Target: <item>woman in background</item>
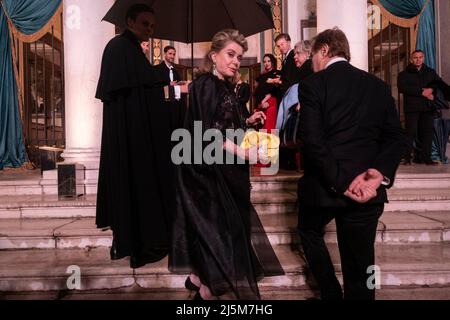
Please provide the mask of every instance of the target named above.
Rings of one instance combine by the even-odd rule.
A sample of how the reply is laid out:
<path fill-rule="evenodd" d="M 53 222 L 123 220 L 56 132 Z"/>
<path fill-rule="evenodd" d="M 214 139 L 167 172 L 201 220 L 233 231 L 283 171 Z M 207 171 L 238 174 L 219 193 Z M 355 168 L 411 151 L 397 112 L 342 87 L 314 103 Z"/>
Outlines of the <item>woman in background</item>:
<path fill-rule="evenodd" d="M 276 59 L 272 54 L 265 54 L 263 60 L 264 68 L 264 72 L 256 79 L 257 85 L 254 95 L 257 107 L 256 110 L 265 112 L 266 120 L 264 124 L 261 128 L 267 130 L 267 133 L 271 133 L 271 130 L 276 128 L 277 114 L 277 105 L 278 87 L 272 83 L 272 79 L 276 79 L 280 77 L 281 73 L 277 70 Z"/>

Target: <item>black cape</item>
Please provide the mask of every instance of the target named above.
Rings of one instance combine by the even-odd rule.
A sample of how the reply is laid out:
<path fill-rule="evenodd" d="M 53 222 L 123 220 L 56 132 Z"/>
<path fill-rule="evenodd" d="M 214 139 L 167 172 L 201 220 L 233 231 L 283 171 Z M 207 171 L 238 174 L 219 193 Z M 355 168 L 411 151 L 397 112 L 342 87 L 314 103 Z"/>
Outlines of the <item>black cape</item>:
<path fill-rule="evenodd" d="M 229 291 L 233 292 L 238 299 L 260 299 L 257 283 L 262 277 L 285 274 L 272 248 L 262 225 L 250 201 L 250 184 L 248 164 L 183 164 L 176 167 L 176 205 L 172 236 L 173 241 L 169 258 L 169 267 L 172 272 L 184 274 L 192 272 L 197 273 L 203 284 L 207 285 L 214 295 L 218 296 Z M 235 96 L 231 88 L 211 74 L 204 74 L 195 80 L 190 87 L 190 103 L 184 127 L 192 134 L 194 133 L 194 121 L 202 121 L 204 130 L 217 127 L 213 126 L 217 119 L 216 110 L 226 97 Z M 246 113 L 235 98 L 233 122 L 235 128 L 244 128 Z"/>
<path fill-rule="evenodd" d="M 173 176 L 170 158 L 170 138 L 168 109 L 163 106 L 164 97 L 162 87 L 154 78 L 150 63 L 143 54 L 137 38 L 128 30 L 110 41 L 104 51 L 96 96 L 103 101 L 103 120 L 102 139 L 97 201 L 96 223 L 98 228 L 112 227 L 113 235 L 113 244 L 111 250 L 111 259 L 118 259 L 131 255 L 131 267 L 140 267 L 146 263 L 160 260 L 167 254 L 169 241 L 168 230 L 169 213 L 171 212 Z"/>

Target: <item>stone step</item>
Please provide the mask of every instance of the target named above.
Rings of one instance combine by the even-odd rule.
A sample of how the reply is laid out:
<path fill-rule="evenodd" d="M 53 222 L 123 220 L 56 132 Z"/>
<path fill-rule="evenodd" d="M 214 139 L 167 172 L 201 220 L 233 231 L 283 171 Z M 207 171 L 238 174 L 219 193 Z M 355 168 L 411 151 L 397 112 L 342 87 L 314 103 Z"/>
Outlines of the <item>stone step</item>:
<path fill-rule="evenodd" d="M 67 291 L 0 292 L 0 299 L 7 300 L 123 300 L 143 300 L 159 302 L 159 300 L 192 300 L 193 294 L 184 289 L 144 289 L 135 285 L 130 287 L 125 288 L 101 290 Z M 376 300 L 450 300 L 450 286 L 438 287 L 416 286 L 408 286 L 396 287 L 384 286 L 375 292 Z M 261 300 L 307 300 L 319 298 L 317 290 L 293 288 L 294 289 L 264 287 L 260 288 Z M 310 308 L 315 308 L 312 304 Z"/>
<path fill-rule="evenodd" d="M 30 195 L 26 196 L 0 196 L 0 219 L 39 218 L 65 218 L 88 217 L 95 217 L 96 195 L 88 195 L 77 198 L 67 199 L 63 199 L 59 198 L 55 195 Z M 400 211 L 450 211 L 450 189 L 391 189 L 389 192 L 389 198 L 390 202 L 385 206 L 385 212 Z M 278 191 L 269 193 L 257 192 L 252 192 L 252 202 L 259 215 L 272 214 L 283 214 L 297 211 L 297 194 L 293 191 Z"/>
<path fill-rule="evenodd" d="M 0 169 L 0 196 L 23 195 L 39 195 L 43 194 L 43 188 L 40 183 L 41 179 L 41 175 L 39 170 L 35 170 L 23 172 L 14 173 L 5 171 L 3 173 Z"/>
<path fill-rule="evenodd" d="M 393 188 L 420 189 L 429 189 L 450 188 L 450 165 L 429 166 L 417 164 L 414 164 L 410 166 L 405 166 L 401 165 L 398 170 Z"/>
<path fill-rule="evenodd" d="M 446 188 L 450 189 L 450 166 L 442 165 L 443 166 L 431 167 L 417 164 L 410 166 L 400 166 L 394 184 L 393 189 L 433 189 Z M 285 171 L 281 170 L 276 176 L 260 176 L 256 175 L 251 177 L 252 183 L 252 191 L 296 191 L 298 180 L 303 174 L 295 171 Z"/>
<path fill-rule="evenodd" d="M 145 300 L 150 301 L 167 300 L 189 300 L 193 299 L 193 293 L 188 291 L 183 288 L 173 289 L 168 288 L 158 289 L 152 288 L 150 289 L 140 288 L 137 284 L 129 287 L 124 288 L 100 290 L 68 291 L 64 291 L 4 292 L 0 292 L 0 299 L 5 300 Z M 376 292 L 376 300 L 450 300 L 450 286 L 426 287 L 428 286 L 404 286 L 398 287 L 384 286 Z M 262 287 L 260 290 L 262 300 L 307 300 L 313 298 L 319 298 L 318 294 L 318 290 L 307 288 L 290 288 Z"/>
<path fill-rule="evenodd" d="M 396 188 L 388 190 L 388 195 L 389 203 L 385 205 L 385 211 L 446 211 L 450 212 L 450 188 L 426 189 L 394 189 Z"/>
<path fill-rule="evenodd" d="M 183 288 L 185 276 L 170 274 L 167 268 L 167 258 L 159 262 L 137 269 L 129 269 L 129 261 L 125 259 L 113 261 L 109 260 L 109 250 L 105 248 L 98 248 L 90 250 L 74 249 L 58 250 L 54 249 L 40 250 L 18 250 L 2 251 L 0 258 L 0 292 L 54 291 L 61 290 L 68 290 L 67 284 L 70 276 L 79 272 L 80 276 L 80 291 L 125 288 L 137 285 L 142 288 L 162 289 L 167 288 Z M 377 263 L 381 271 L 380 278 L 381 286 L 395 287 L 414 286 L 450 286 L 450 244 L 439 244 L 391 246 L 387 245 L 377 245 L 376 249 Z M 266 288 L 299 289 L 309 288 L 310 279 L 305 276 L 306 266 L 305 262 L 300 251 L 290 246 L 275 246 L 275 251 L 285 271 L 286 275 L 262 279 L 260 283 L 262 290 Z M 335 267 L 340 279 L 341 275 L 338 252 L 336 244 L 328 244 Z"/>
<path fill-rule="evenodd" d="M 16 173 L 0 172 L 0 196 L 27 195 L 58 195 L 57 174 L 57 170 L 52 170 L 44 171 L 41 176 L 40 169 Z M 85 176 L 83 181 L 85 194 L 94 194 L 97 192 L 98 170 L 85 170 Z"/>
<path fill-rule="evenodd" d="M 450 173 L 444 173 L 435 173 L 431 174 L 423 173 L 399 173 L 396 178 L 392 189 L 427 189 L 450 188 Z"/>
<path fill-rule="evenodd" d="M 284 191 L 288 191 L 297 192 L 297 183 L 302 174 L 294 171 L 282 171 L 275 176 L 264 176 L 252 175 L 251 178 L 252 192 L 265 192 Z"/>
<path fill-rule="evenodd" d="M 255 209 L 259 215 L 274 214 L 283 214 L 289 212 L 297 212 L 297 192 L 293 191 L 282 191 L 260 192 L 251 192 L 251 200 Z"/>
<path fill-rule="evenodd" d="M 0 250 L 5 249 L 70 249 L 75 248 L 86 249 L 100 247 L 110 247 L 112 242 L 112 231 L 97 229 L 95 223 L 95 218 L 68 218 L 64 219 L 58 218 L 43 218 L 41 219 L 5 219 L 1 221 L 0 230 Z"/>
<path fill-rule="evenodd" d="M 40 170 L 33 170 L 16 174 L 7 172 L 5 173 L 0 172 L 0 196 L 5 195 L 57 195 L 57 170 L 44 171 L 41 177 Z M 427 189 L 450 188 L 450 166 L 443 165 L 434 167 L 419 165 L 414 165 L 410 166 L 400 166 L 393 189 Z M 253 168 L 252 171 L 252 190 L 256 192 L 279 191 L 296 191 L 297 187 L 297 181 L 301 177 L 302 173 L 291 171 L 280 170 L 278 174 L 274 176 L 259 176 Z M 98 170 L 85 170 L 85 190 L 86 194 L 95 194 L 97 190 Z"/>
<path fill-rule="evenodd" d="M 25 196 L 0 196 L 0 219 L 37 218 L 63 218 L 86 217 L 95 217 L 96 195 L 89 195 L 76 198 L 61 199 L 54 195 L 31 195 Z"/>
<path fill-rule="evenodd" d="M 111 230 L 98 230 L 95 225 L 95 218 L 71 218 L 65 219 L 44 218 L 40 219 L 2 219 L 0 226 L 0 249 L 60 249 L 110 247 L 112 238 Z M 381 244 L 400 244 L 446 242 L 450 242 L 450 214 L 446 212 L 387 212 L 382 215 L 378 226 L 376 241 Z M 290 214 L 270 215 L 262 215 L 261 220 L 272 245 L 295 244 L 299 243 L 297 232 L 297 213 Z M 328 243 L 336 243 L 336 226 L 333 220 L 327 227 L 325 239 Z"/>
<path fill-rule="evenodd" d="M 450 211 L 450 188 L 438 189 L 394 189 L 388 190 L 389 203 L 385 205 L 385 211 Z M 252 201 L 258 213 L 262 215 L 267 214 L 276 214 L 288 212 L 293 212 L 297 210 L 297 193 L 293 191 L 277 192 L 278 192 L 252 193 Z"/>
<path fill-rule="evenodd" d="M 376 242 L 380 244 L 390 245 L 421 243 L 429 243 L 450 242 L 450 212 L 385 212 L 380 218 L 377 230 Z M 297 213 L 292 214 L 276 215 L 264 215 L 260 217 L 272 245 L 289 244 L 296 244 L 300 242 L 297 233 Z M 326 228 L 325 241 L 328 243 L 337 243 L 336 225 L 334 219 Z"/>

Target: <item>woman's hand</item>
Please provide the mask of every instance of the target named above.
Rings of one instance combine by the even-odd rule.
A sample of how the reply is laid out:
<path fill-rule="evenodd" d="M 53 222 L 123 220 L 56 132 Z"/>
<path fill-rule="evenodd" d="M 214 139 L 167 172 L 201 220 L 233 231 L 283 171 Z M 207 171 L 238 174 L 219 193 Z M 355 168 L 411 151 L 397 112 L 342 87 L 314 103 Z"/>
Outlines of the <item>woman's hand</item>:
<path fill-rule="evenodd" d="M 253 146 L 248 149 L 245 149 L 245 160 L 249 161 L 250 164 L 256 164 L 258 161 L 258 146 Z"/>
<path fill-rule="evenodd" d="M 262 100 L 261 104 L 261 108 L 265 110 L 266 109 L 270 107 L 269 102 L 268 104 L 268 100 L 272 97 L 271 94 L 267 94 L 263 100 Z"/>
<path fill-rule="evenodd" d="M 179 84 L 181 92 L 181 93 L 185 93 L 185 94 L 189 93 L 189 83 L 185 82 L 180 84 Z"/>
<path fill-rule="evenodd" d="M 266 119 L 266 115 L 261 111 L 257 111 L 250 117 L 246 120 L 246 124 L 249 126 L 255 126 L 259 124 L 261 124 L 263 125 Z"/>
<path fill-rule="evenodd" d="M 262 102 L 261 104 L 261 108 L 265 110 L 270 107 L 269 103 L 267 102 Z"/>
<path fill-rule="evenodd" d="M 257 146 L 253 146 L 248 149 L 245 149 L 237 145 L 233 142 L 227 139 L 224 142 L 223 149 L 232 154 L 234 154 L 240 158 L 253 164 L 257 163 L 258 159 L 258 148 Z"/>
<path fill-rule="evenodd" d="M 267 79 L 267 81 L 265 82 L 276 85 L 281 85 L 282 83 L 282 81 L 279 76 L 277 78 L 273 78 Z"/>

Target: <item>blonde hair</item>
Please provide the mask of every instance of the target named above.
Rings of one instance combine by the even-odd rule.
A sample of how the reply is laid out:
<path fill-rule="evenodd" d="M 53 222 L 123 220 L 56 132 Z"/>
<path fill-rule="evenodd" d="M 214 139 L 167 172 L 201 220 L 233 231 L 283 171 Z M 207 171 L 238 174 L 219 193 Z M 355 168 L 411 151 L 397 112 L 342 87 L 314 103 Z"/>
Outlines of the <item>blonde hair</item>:
<path fill-rule="evenodd" d="M 203 65 L 200 69 L 200 73 L 207 73 L 213 71 L 213 62 L 211 56 L 212 52 L 218 53 L 227 46 L 229 42 L 234 42 L 243 48 L 244 53 L 248 50 L 248 45 L 247 41 L 244 36 L 238 30 L 232 29 L 225 29 L 218 32 L 213 36 L 210 50 L 209 50 L 204 59 Z"/>

